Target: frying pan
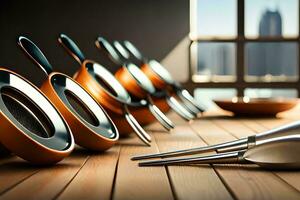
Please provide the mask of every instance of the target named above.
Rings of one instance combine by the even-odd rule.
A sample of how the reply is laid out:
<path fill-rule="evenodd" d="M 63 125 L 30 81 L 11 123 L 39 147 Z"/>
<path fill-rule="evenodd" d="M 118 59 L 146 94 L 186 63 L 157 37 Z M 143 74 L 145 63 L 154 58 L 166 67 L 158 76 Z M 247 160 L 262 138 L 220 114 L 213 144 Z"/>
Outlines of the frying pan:
<path fill-rule="evenodd" d="M 144 73 L 134 64 L 130 62 L 125 61 L 115 50 L 113 46 L 106 40 L 102 37 L 98 37 L 96 41 L 96 45 L 99 49 L 103 49 L 108 55 L 110 59 L 121 67 L 115 74 L 115 76 L 126 89 L 134 96 L 141 99 L 146 99 L 148 102 L 153 103 L 152 96 L 162 98 L 166 98 L 168 105 L 178 114 L 183 118 L 188 121 L 194 118 L 194 115 L 193 115 L 183 107 L 181 105 L 176 99 L 164 91 L 158 92 L 156 90 L 152 83 Z"/>
<path fill-rule="evenodd" d="M 74 140 L 70 129 L 62 116 L 49 100 L 49 99 L 42 94 L 40 90 L 27 80 L 14 72 L 1 68 L 0 69 L 0 119 L 1 123 L 0 136 L 0 141 L 6 149 L 27 161 L 36 164 L 54 164 L 70 154 L 74 147 Z"/>
<path fill-rule="evenodd" d="M 140 139 L 146 144 L 150 146 L 151 139 L 150 135 L 148 135 L 132 115 L 129 110 L 127 106 L 140 107 L 145 107 L 148 105 L 143 102 L 132 102 L 130 96 L 124 88 L 115 78 L 109 71 L 99 64 L 93 61 L 86 59 L 84 55 L 74 41 L 64 34 L 60 34 L 58 40 L 60 44 L 64 47 L 71 56 L 77 60 L 81 66 L 79 70 L 75 75 L 75 79 L 110 113 L 116 123 L 117 121 L 117 126 L 122 134 L 123 133 L 124 125 L 116 120 L 114 119 L 120 118 L 120 116 L 124 117 Z"/>
<path fill-rule="evenodd" d="M 131 55 L 136 58 L 139 62 L 141 69 L 153 83 L 155 87 L 159 89 L 170 88 L 175 91 L 178 97 L 183 101 L 186 108 L 192 112 L 196 114 L 204 111 L 202 107 L 198 104 L 194 98 L 186 89 L 182 88 L 181 84 L 179 82 L 175 81 L 171 75 L 160 63 L 153 59 L 149 60 L 145 57 L 142 54 L 132 43 L 128 41 L 124 41 L 123 43 L 125 47 L 130 53 L 128 58 L 130 58 L 130 54 Z M 119 42 L 118 48 L 122 48 L 122 46 Z"/>
<path fill-rule="evenodd" d="M 47 76 L 47 79 L 42 83 L 41 89 L 62 114 L 69 125 L 74 135 L 75 141 L 77 144 L 88 149 L 99 151 L 103 151 L 113 146 L 117 141 L 119 136 L 117 128 L 101 106 L 95 101 L 93 97 L 80 86 L 76 81 L 64 74 L 57 72 L 53 72 L 52 67 L 40 49 L 31 41 L 27 37 L 20 36 L 18 39 L 18 43 L 21 48 L 36 65 L 42 69 Z"/>

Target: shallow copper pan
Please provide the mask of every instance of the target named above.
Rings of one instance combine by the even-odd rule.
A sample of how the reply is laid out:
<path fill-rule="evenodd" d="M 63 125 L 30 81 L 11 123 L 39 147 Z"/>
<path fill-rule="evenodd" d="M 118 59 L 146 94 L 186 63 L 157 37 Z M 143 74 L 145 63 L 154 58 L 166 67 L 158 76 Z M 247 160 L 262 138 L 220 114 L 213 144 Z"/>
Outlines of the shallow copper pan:
<path fill-rule="evenodd" d="M 257 98 L 239 97 L 235 97 L 231 99 L 222 99 L 214 100 L 215 103 L 221 108 L 225 110 L 233 112 L 236 115 L 246 115 L 267 116 L 265 115 L 273 116 L 280 112 L 286 111 L 296 106 L 298 102 L 298 99 L 278 98 Z"/>
<path fill-rule="evenodd" d="M 1 124 L 0 135 L 0 142 L 6 149 L 18 156 L 34 164 L 54 164 L 70 154 L 74 147 L 74 140 L 70 129 L 64 119 L 59 112 L 50 101 L 40 90 L 24 78 L 17 74 L 4 68 L 0 68 L 0 120 Z"/>
<path fill-rule="evenodd" d="M 129 93 L 137 98 L 147 100 L 145 101 L 151 102 L 154 97 L 160 98 L 164 98 L 171 108 L 184 119 L 188 121 L 193 119 L 195 116 L 179 103 L 176 98 L 171 95 L 168 90 L 157 90 L 151 81 L 143 72 L 140 68 L 125 57 L 120 50 L 116 50 L 117 48 L 110 44 L 106 39 L 102 37 L 98 37 L 95 43 L 97 47 L 101 52 L 105 52 L 110 59 L 117 65 L 120 67 L 115 74 L 115 76 L 119 81 L 126 89 Z M 164 118 L 168 118 L 165 115 Z"/>
<path fill-rule="evenodd" d="M 176 96 L 182 101 L 183 105 L 188 110 L 196 115 L 203 112 L 204 110 L 190 93 L 181 86 L 182 85 L 173 78 L 166 68 L 165 68 L 157 61 L 153 59 L 149 59 L 144 56 L 132 43 L 128 41 L 124 41 L 123 44 L 115 40 L 114 45 L 121 53 L 124 52 L 126 53 L 122 55 L 129 60 L 133 60 L 135 58 L 133 62 L 138 64 L 141 68 L 141 69 L 152 82 L 156 88 L 161 90 L 166 89 L 175 96 Z"/>
<path fill-rule="evenodd" d="M 41 89 L 62 114 L 72 130 L 76 143 L 85 148 L 98 151 L 103 151 L 108 149 L 114 145 L 117 141 L 119 136 L 118 130 L 103 108 L 97 103 L 95 99 L 74 80 L 66 75 L 58 72 L 52 72 L 52 67 L 41 51 L 33 42 L 26 38 L 21 36 L 18 41 L 18 43 L 31 60 L 47 74 L 47 79 L 42 83 Z"/>
<path fill-rule="evenodd" d="M 127 135 L 134 131 L 136 134 L 145 144 L 150 145 L 151 137 L 145 132 L 141 126 L 135 119 L 129 111 L 129 107 L 137 107 L 136 111 L 137 110 L 140 112 L 144 110 L 145 104 L 142 104 L 140 101 L 136 102 L 132 102 L 131 97 L 125 89 L 114 76 L 114 75 L 101 65 L 91 60 L 86 59 L 84 55 L 79 48 L 71 38 L 64 34 L 60 34 L 58 41 L 71 56 L 77 60 L 80 65 L 79 70 L 75 73 L 74 78 L 84 88 L 106 109 L 118 128 L 121 135 Z"/>

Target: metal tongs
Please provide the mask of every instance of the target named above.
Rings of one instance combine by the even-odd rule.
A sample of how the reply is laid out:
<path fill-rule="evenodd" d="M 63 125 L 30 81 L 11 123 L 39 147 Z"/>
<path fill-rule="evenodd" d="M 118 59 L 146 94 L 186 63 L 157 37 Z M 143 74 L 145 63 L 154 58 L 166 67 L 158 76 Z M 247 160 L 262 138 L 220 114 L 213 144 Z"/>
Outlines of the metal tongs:
<path fill-rule="evenodd" d="M 139 163 L 139 166 L 156 166 L 174 164 L 246 164 L 250 163 L 256 164 L 264 168 L 271 169 L 279 169 L 283 170 L 292 169 L 300 169 L 300 133 L 295 135 L 290 135 L 272 138 L 259 141 L 256 142 L 255 146 L 246 150 L 239 151 L 227 153 L 221 153 L 216 155 L 197 157 L 193 157 L 177 159 L 169 159 L 153 161 L 143 162 Z"/>
<path fill-rule="evenodd" d="M 180 156 L 200 153 L 216 151 L 219 153 L 239 151 L 245 150 L 249 149 L 266 140 L 278 137 L 293 135 L 300 133 L 300 120 L 292 123 L 275 128 L 261 133 L 244 138 L 224 143 L 209 146 L 199 147 L 187 149 L 172 151 L 161 153 L 144 155 L 136 156 L 132 157 L 132 160 L 139 160 L 144 159 L 157 158 L 161 157 L 162 158 L 167 157 Z"/>

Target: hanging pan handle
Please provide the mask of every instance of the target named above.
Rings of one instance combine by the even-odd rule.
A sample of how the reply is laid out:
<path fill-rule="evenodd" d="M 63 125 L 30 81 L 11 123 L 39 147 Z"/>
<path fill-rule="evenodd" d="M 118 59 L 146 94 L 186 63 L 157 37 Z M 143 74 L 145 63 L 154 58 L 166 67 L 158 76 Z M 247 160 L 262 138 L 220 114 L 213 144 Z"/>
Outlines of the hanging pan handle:
<path fill-rule="evenodd" d="M 29 57 L 34 63 L 40 67 L 47 76 L 54 71 L 51 65 L 43 53 L 32 41 L 27 38 L 23 36 L 19 36 L 17 42 L 18 44 L 21 48 Z"/>
<path fill-rule="evenodd" d="M 98 37 L 95 42 L 96 47 L 100 50 L 103 50 L 108 56 L 112 61 L 118 65 L 122 65 L 124 62 L 120 56 L 118 54 L 114 48 L 106 39 L 102 37 Z"/>
<path fill-rule="evenodd" d="M 60 34 L 58 38 L 58 41 L 71 56 L 80 64 L 82 64 L 86 58 L 82 52 L 73 40 L 68 37 L 68 36 L 64 34 Z"/>
<path fill-rule="evenodd" d="M 136 47 L 129 41 L 127 40 L 123 42 L 123 43 L 125 47 L 130 53 L 132 55 L 137 59 L 142 62 L 145 62 L 143 61 L 147 60 L 137 48 L 138 47 Z"/>
<path fill-rule="evenodd" d="M 124 58 L 122 59 L 128 60 L 130 59 L 130 55 L 129 53 L 123 46 L 119 41 L 113 41 L 113 45 L 115 49 L 119 52 L 119 56 L 120 55 Z"/>
<path fill-rule="evenodd" d="M 185 102 L 186 102 L 186 105 L 190 104 L 190 108 L 195 109 L 197 109 L 200 113 L 204 112 L 204 109 L 198 104 L 193 96 L 185 89 L 181 88 L 178 84 L 177 82 L 177 85 L 175 84 L 176 85 L 174 89 L 175 89 L 177 96 Z"/>
<path fill-rule="evenodd" d="M 124 104 L 125 118 L 129 124 L 133 129 L 136 134 L 146 145 L 151 146 L 150 144 L 151 140 L 151 136 L 145 131 L 137 121 L 131 114 L 127 106 L 125 105 Z"/>
<path fill-rule="evenodd" d="M 148 107 L 153 116 L 155 116 L 155 117 L 165 129 L 169 131 L 175 127 L 174 123 L 155 105 L 150 95 L 147 95 L 148 105 Z"/>
<path fill-rule="evenodd" d="M 179 115 L 186 120 L 189 121 L 195 118 L 195 116 L 191 113 L 177 101 L 177 99 L 170 95 L 167 95 L 166 98 L 168 105 Z"/>

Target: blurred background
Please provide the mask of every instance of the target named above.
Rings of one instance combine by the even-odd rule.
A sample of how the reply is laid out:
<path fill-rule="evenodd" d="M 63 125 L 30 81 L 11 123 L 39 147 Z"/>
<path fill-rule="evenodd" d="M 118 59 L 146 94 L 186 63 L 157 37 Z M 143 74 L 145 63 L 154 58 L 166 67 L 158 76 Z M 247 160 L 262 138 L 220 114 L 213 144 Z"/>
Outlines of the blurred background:
<path fill-rule="evenodd" d="M 168 70 L 203 102 L 209 107 L 213 105 L 209 99 L 246 95 L 252 97 L 296 97 L 300 94 L 299 67 L 299 0 L 165 0 L 125 0 L 119 1 L 115 0 L 105 1 L 98 0 L 82 1 L 78 0 L 68 1 L 30 1 L 0 0 L 0 40 L 1 50 L 0 57 L 1 65 L 18 72 L 39 85 L 44 78 L 43 73 L 34 66 L 22 53 L 15 43 L 18 35 L 23 34 L 29 37 L 37 43 L 44 52 L 57 71 L 73 75 L 79 66 L 74 60 L 70 58 L 58 44 L 56 40 L 59 33 L 65 33 L 76 41 L 88 58 L 98 61 L 113 72 L 118 68 L 113 64 L 95 48 L 94 41 L 97 36 L 103 36 L 110 40 L 130 40 L 148 57 L 158 59 Z"/>
<path fill-rule="evenodd" d="M 276 97 L 280 96 L 289 97 L 297 97 L 299 93 L 299 0 L 190 0 L 190 35 L 191 41 L 190 54 L 191 58 L 189 87 L 194 88 L 198 98 L 206 99 L 222 97 L 242 96 L 244 95 L 252 97 Z M 201 90 L 197 88 L 201 85 Z"/>
<path fill-rule="evenodd" d="M 146 55 L 161 60 L 189 33 L 189 1 L 181 0 L 161 0 L 157 1 L 149 0 L 111 0 L 107 1 L 101 0 L 91 0 L 87 1 L 79 0 L 66 1 L 54 0 L 37 1 L 37 0 L 24 1 L 10 0 L 0 0 L 0 44 L 1 48 L 0 59 L 0 65 L 16 71 L 38 84 L 45 78 L 42 71 L 37 69 L 23 54 L 16 44 L 17 36 L 21 34 L 27 36 L 37 43 L 57 71 L 61 71 L 71 75 L 79 68 L 78 64 L 71 58 L 66 53 L 58 43 L 57 38 L 60 33 L 65 33 L 75 40 L 86 55 L 86 57 L 94 60 L 106 66 L 113 71 L 117 69 L 106 57 L 101 55 L 93 43 L 98 36 L 103 36 L 110 40 L 122 40 L 126 39 L 132 41 Z M 188 46 L 185 51 L 188 52 Z"/>

